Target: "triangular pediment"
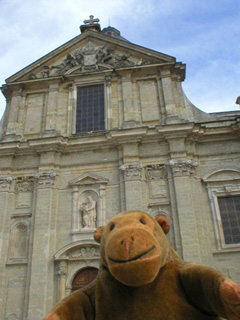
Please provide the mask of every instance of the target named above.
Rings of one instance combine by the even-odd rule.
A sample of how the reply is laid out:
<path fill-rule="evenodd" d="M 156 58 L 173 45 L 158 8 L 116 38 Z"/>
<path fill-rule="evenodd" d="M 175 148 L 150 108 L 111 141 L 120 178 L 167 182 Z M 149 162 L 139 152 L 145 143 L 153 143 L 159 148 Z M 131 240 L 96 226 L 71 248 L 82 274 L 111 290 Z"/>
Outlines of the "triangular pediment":
<path fill-rule="evenodd" d="M 174 57 L 157 52 L 134 44 L 127 41 L 121 40 L 98 32 L 88 31 L 78 36 L 31 64 L 6 80 L 6 83 L 33 80 L 50 79 L 56 77 L 72 74 L 79 74 L 88 72 L 98 72 L 103 70 L 125 68 L 155 64 L 173 63 L 176 61 Z"/>
<path fill-rule="evenodd" d="M 89 173 L 85 173 L 83 174 L 69 182 L 69 185 L 73 187 L 75 186 L 82 185 L 86 185 L 103 184 L 108 184 L 109 180 L 105 178 L 95 174 Z"/>

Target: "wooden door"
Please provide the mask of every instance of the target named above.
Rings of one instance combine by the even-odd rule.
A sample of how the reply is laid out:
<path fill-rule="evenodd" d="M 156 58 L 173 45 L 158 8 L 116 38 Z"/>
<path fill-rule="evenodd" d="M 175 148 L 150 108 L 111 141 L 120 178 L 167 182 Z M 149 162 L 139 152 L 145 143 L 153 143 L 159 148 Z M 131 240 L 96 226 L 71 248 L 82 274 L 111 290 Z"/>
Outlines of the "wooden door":
<path fill-rule="evenodd" d="M 72 285 L 72 292 L 87 285 L 88 284 L 96 278 L 98 271 L 98 269 L 97 268 L 89 267 L 87 268 L 81 269 L 76 275 L 73 280 Z"/>

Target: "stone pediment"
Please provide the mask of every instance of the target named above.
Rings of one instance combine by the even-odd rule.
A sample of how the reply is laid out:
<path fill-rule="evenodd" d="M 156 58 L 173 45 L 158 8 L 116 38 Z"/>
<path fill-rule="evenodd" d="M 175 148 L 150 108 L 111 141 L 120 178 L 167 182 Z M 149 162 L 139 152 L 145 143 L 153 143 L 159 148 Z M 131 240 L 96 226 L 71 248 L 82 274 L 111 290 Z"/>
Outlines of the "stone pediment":
<path fill-rule="evenodd" d="M 143 47 L 96 32 L 88 31 L 73 39 L 20 71 L 6 80 L 7 83 L 32 80 L 49 79 L 65 75 L 74 74 L 79 74 L 89 72 L 93 72 L 110 69 L 127 68 L 137 66 L 141 66 L 154 64 L 171 63 L 175 63 L 176 62 L 175 58 Z"/>
<path fill-rule="evenodd" d="M 215 171 L 208 174 L 203 177 L 203 181 L 207 183 L 214 182 L 223 181 L 227 181 L 240 180 L 240 171 L 239 169 L 235 169 L 225 168 L 227 169 L 223 169 L 215 170 Z"/>
<path fill-rule="evenodd" d="M 109 180 L 100 176 L 93 174 L 89 173 L 85 173 L 69 182 L 69 184 L 71 187 L 81 185 L 86 185 L 103 184 L 108 184 L 108 182 Z"/>

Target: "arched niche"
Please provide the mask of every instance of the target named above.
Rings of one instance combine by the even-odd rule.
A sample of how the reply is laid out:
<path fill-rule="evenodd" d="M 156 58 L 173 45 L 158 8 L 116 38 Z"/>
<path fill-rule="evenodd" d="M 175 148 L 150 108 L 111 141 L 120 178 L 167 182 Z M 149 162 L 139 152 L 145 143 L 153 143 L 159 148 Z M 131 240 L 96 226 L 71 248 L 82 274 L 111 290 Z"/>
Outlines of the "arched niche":
<path fill-rule="evenodd" d="M 19 219 L 13 221 L 11 228 L 9 244 L 8 259 L 8 263 L 27 263 L 28 253 L 29 231 L 29 223 L 26 221 L 19 221 Z"/>
<path fill-rule="evenodd" d="M 71 229 L 72 237 L 72 241 L 76 241 L 86 239 L 92 239 L 96 227 L 106 225 L 106 188 L 108 183 L 108 179 L 91 173 L 85 173 L 69 182 L 69 186 L 71 187 L 72 191 L 72 231 Z M 88 220 L 88 213 L 93 215 L 95 220 L 88 225 L 84 220 L 84 215 Z"/>

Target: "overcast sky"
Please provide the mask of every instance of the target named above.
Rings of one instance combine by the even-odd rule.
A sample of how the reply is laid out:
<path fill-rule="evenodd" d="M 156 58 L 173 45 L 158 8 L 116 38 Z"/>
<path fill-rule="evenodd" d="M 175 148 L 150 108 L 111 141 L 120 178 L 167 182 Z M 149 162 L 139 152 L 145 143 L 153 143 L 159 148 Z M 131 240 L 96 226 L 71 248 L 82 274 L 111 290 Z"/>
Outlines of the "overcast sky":
<path fill-rule="evenodd" d="M 190 101 L 197 107 L 206 112 L 215 112 L 240 110 L 235 101 L 240 92 L 240 0 L 88 0 L 0 0 L 0 84 L 4 84 L 7 78 L 79 34 L 79 25 L 92 14 L 95 18 L 99 18 L 102 29 L 110 25 L 120 31 L 122 36 L 136 44 L 176 57 L 177 61 L 186 63 L 186 79 L 183 84 L 183 88 Z M 0 93 L 0 118 L 5 108 L 5 97 Z"/>

